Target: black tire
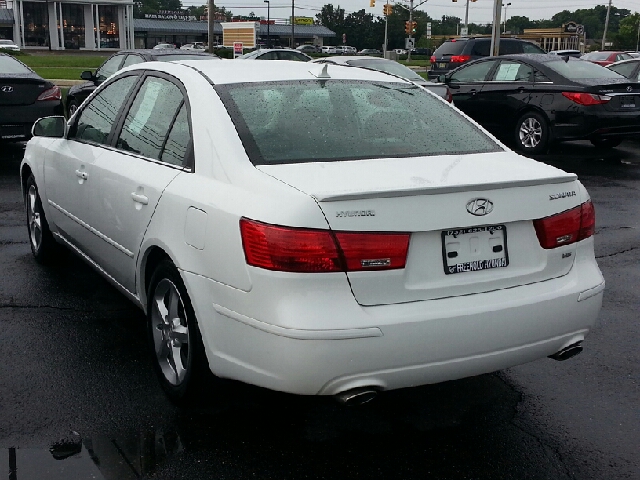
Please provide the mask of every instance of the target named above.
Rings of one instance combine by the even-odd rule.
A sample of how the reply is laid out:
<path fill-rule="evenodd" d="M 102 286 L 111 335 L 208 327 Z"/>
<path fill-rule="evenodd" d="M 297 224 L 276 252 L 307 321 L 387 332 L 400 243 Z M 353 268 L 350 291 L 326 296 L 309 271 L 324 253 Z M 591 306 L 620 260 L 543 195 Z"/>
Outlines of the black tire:
<path fill-rule="evenodd" d="M 614 138 L 595 138 L 590 140 L 593 146 L 599 149 L 609 149 L 617 147 L 622 141 L 622 139 Z"/>
<path fill-rule="evenodd" d="M 71 117 L 75 112 L 79 106 L 78 102 L 74 99 L 67 101 L 67 118 L 71 118 Z"/>
<path fill-rule="evenodd" d="M 149 346 L 153 354 L 153 364 L 161 386 L 171 401 L 178 405 L 185 405 L 191 403 L 199 392 L 212 377 L 205 354 L 201 336 L 192 305 L 183 282 L 177 269 L 170 260 L 164 260 L 157 267 L 152 275 L 148 290 L 147 309 L 147 329 Z"/>
<path fill-rule="evenodd" d="M 549 128 L 547 120 L 540 114 L 531 110 L 522 115 L 517 121 L 514 133 L 516 148 L 521 151 L 527 154 L 541 154 L 547 151 L 549 143 Z"/>
<path fill-rule="evenodd" d="M 25 186 L 25 194 L 24 199 L 27 218 L 27 225 L 31 249 L 35 259 L 42 264 L 48 264 L 55 256 L 55 252 L 57 245 L 49 228 L 34 176 L 30 173 Z"/>

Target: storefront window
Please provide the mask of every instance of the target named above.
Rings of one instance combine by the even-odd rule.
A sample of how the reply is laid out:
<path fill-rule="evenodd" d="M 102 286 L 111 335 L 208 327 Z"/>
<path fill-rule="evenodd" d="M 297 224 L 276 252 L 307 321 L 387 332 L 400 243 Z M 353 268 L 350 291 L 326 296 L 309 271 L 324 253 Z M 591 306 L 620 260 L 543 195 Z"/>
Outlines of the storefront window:
<path fill-rule="evenodd" d="M 100 5 L 99 8 L 100 30 L 100 48 L 120 48 L 120 43 L 118 19 L 118 6 L 108 6 Z"/>
<path fill-rule="evenodd" d="M 64 49 L 77 49 L 86 47 L 85 46 L 84 5 L 68 4 L 63 3 L 62 6 L 64 40 Z"/>
<path fill-rule="evenodd" d="M 23 2 L 24 26 L 24 40 L 26 46 L 49 46 L 49 40 L 47 3 Z"/>

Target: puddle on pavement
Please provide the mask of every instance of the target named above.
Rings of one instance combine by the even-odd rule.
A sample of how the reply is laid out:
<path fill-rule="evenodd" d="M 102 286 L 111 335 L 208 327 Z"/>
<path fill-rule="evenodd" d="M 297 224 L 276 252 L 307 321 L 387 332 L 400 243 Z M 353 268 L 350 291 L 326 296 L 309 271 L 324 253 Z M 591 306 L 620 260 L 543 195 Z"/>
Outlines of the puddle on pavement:
<path fill-rule="evenodd" d="M 123 480 L 138 479 L 151 473 L 173 456 L 181 454 L 184 450 L 179 436 L 174 433 L 165 434 L 161 431 L 140 433 L 137 437 L 123 439 L 102 437 L 92 438 L 72 438 L 53 444 L 49 449 L 21 448 L 6 448 L 0 455 L 0 471 L 8 473 L 8 480 Z"/>

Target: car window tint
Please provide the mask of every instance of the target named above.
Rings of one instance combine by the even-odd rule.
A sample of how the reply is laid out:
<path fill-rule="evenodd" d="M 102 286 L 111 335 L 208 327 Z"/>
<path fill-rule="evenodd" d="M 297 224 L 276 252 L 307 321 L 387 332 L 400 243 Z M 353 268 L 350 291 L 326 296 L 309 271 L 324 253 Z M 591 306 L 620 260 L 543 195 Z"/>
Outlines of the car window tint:
<path fill-rule="evenodd" d="M 315 162 L 486 152 L 500 151 L 500 147 L 473 124 L 449 106 L 419 87 L 403 83 L 311 80 L 307 81 L 274 82 L 219 85 L 215 87 L 227 109 L 250 159 L 255 164 L 269 164 Z"/>
<path fill-rule="evenodd" d="M 522 52 L 526 54 L 528 53 L 531 54 L 544 54 L 546 53 L 543 49 L 532 43 L 528 42 L 521 42 Z"/>
<path fill-rule="evenodd" d="M 626 77 L 629 77 L 632 73 L 636 66 L 636 64 L 634 63 L 624 63 L 626 64 L 614 65 L 610 66 L 609 68 L 614 71 Z"/>
<path fill-rule="evenodd" d="M 121 68 L 127 67 L 127 66 L 145 62 L 144 61 L 144 59 L 138 55 L 132 54 L 133 55 L 128 55 L 123 63 Z"/>
<path fill-rule="evenodd" d="M 467 43 L 466 41 L 447 41 L 437 48 L 434 54 L 439 57 L 449 55 L 460 55 Z"/>
<path fill-rule="evenodd" d="M 548 82 L 552 83 L 550 79 L 543 73 L 538 70 L 534 70 L 534 81 L 537 82 Z"/>
<path fill-rule="evenodd" d="M 471 55 L 478 56 L 489 56 L 490 52 L 490 42 L 486 41 L 476 41 L 473 46 L 472 50 Z"/>
<path fill-rule="evenodd" d="M 148 77 L 138 92 L 128 112 L 116 145 L 118 148 L 140 154 L 153 159 L 160 159 L 163 146 L 171 125 L 171 121 L 175 116 L 183 102 L 183 95 L 179 88 L 170 81 L 155 77 Z"/>
<path fill-rule="evenodd" d="M 96 72 L 96 80 L 101 82 L 105 80 L 117 71 L 118 71 L 121 63 L 124 58 L 124 55 L 114 55 L 107 60 Z"/>
<path fill-rule="evenodd" d="M 168 136 L 161 158 L 162 161 L 179 166 L 184 166 L 186 160 L 187 154 L 191 140 L 191 137 L 188 120 L 188 114 L 186 104 L 183 103 L 178 114 L 175 119 Z"/>
<path fill-rule="evenodd" d="M 519 62 L 507 61 L 502 61 L 499 66 L 494 76 L 494 81 L 524 82 L 528 82 L 531 81 L 533 70 L 530 66 Z"/>
<path fill-rule="evenodd" d="M 485 80 L 489 72 L 495 64 L 495 60 L 472 64 L 457 71 L 451 76 L 450 81 L 456 83 L 477 82 L 481 82 Z"/>
<path fill-rule="evenodd" d="M 262 55 L 257 56 L 256 59 L 259 60 L 277 60 L 278 58 L 277 53 L 279 52 L 271 51 L 273 52 L 268 52 Z"/>
<path fill-rule="evenodd" d="M 503 55 L 516 54 L 522 53 L 522 43 L 513 41 L 505 40 L 501 40 L 499 47 L 499 55 Z"/>
<path fill-rule="evenodd" d="M 110 84 L 91 99 L 87 106 L 81 111 L 78 117 L 73 138 L 85 141 L 102 144 L 106 144 L 117 115 L 120 109 L 127 99 L 127 96 L 138 79 L 136 75 L 129 75 Z"/>

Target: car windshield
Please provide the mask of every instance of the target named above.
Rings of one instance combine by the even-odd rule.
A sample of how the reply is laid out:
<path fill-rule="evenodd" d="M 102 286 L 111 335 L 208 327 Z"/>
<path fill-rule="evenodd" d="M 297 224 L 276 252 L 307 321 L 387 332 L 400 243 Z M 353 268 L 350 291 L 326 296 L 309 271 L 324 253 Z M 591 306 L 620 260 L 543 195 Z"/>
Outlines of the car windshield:
<path fill-rule="evenodd" d="M 593 63 L 580 59 L 576 59 L 569 57 L 567 63 L 563 60 L 548 62 L 544 65 L 553 70 L 566 78 L 573 80 L 590 79 L 619 79 L 623 77 L 617 73 Z"/>
<path fill-rule="evenodd" d="M 252 83 L 221 85 L 215 87 L 230 114 L 249 157 L 254 164 L 270 164 L 336 161 L 375 158 L 404 157 L 476 153 L 500 151 L 500 147 L 471 122 L 449 106 L 416 86 L 400 83 L 330 80 Z"/>
<path fill-rule="evenodd" d="M 16 60 L 10 56 L 0 55 L 0 72 L 4 74 L 31 74 L 34 72 L 20 62 Z"/>
<path fill-rule="evenodd" d="M 347 62 L 350 65 L 368 68 L 397 75 L 410 80 L 424 82 L 423 78 L 409 68 L 399 63 L 391 61 L 370 59 L 359 59 L 357 60 L 351 60 Z"/>

